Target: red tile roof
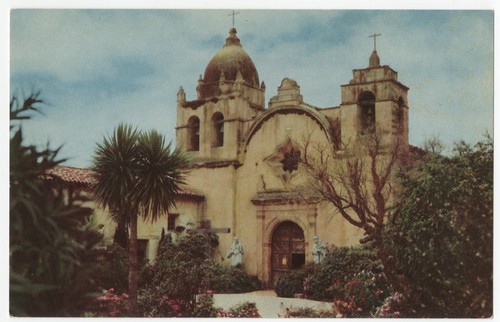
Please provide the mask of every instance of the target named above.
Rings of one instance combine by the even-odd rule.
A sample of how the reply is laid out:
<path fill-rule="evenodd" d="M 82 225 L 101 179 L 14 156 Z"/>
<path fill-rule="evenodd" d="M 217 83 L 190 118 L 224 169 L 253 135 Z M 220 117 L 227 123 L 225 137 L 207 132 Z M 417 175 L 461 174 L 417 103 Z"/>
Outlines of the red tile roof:
<path fill-rule="evenodd" d="M 53 168 L 46 171 L 46 174 L 43 179 L 50 182 L 56 180 L 63 183 L 63 184 L 89 188 L 96 182 L 95 174 L 93 170 L 86 168 L 81 168 L 65 166 L 57 166 Z M 193 199 L 203 200 L 204 196 L 200 194 L 190 191 L 184 188 L 183 188 L 178 192 L 178 197 L 195 198 Z"/>
<path fill-rule="evenodd" d="M 89 187 L 96 182 L 95 176 L 93 171 L 89 169 L 83 168 L 70 167 L 62 166 L 57 166 L 53 168 L 46 171 L 47 176 L 43 179 L 48 180 L 59 180 L 63 182 L 63 183 L 80 185 Z"/>

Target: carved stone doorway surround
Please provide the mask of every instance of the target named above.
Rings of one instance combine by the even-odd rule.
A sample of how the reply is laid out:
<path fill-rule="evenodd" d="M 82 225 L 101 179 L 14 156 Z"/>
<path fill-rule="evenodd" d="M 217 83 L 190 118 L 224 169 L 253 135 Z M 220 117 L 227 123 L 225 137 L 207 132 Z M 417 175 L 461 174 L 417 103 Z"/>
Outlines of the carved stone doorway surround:
<path fill-rule="evenodd" d="M 313 236 L 317 234 L 316 222 L 317 216 L 317 200 L 298 200 L 289 196 L 290 192 L 281 192 L 279 198 L 270 198 L 271 195 L 276 197 L 276 192 L 272 193 L 258 193 L 258 196 L 252 200 L 252 203 L 257 206 L 256 216 L 257 224 L 256 238 L 257 258 L 257 274 L 259 279 L 263 282 L 265 287 L 273 288 L 272 281 L 272 263 L 271 259 L 272 251 L 272 240 L 275 229 L 282 223 L 286 221 L 291 221 L 299 226 L 304 231 L 305 249 L 305 259 L 306 265 L 312 263 L 312 257 L 309 245 Z"/>

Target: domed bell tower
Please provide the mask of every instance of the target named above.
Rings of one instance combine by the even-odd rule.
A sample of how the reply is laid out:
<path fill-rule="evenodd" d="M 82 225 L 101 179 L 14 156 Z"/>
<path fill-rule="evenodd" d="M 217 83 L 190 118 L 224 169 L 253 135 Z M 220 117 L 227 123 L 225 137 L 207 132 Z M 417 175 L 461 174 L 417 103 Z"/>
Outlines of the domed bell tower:
<path fill-rule="evenodd" d="M 179 90 L 177 97 L 177 125 L 176 130 L 177 146 L 182 146 L 197 162 L 215 162 L 236 160 L 239 150 L 243 133 L 250 127 L 251 121 L 264 111 L 264 97 L 265 87 L 264 83 L 259 84 L 259 76 L 252 60 L 242 47 L 235 28 L 230 28 L 229 34 L 223 47 L 215 54 L 206 67 L 203 78 L 200 74 L 196 87 L 197 97 L 194 101 L 187 101 L 182 86 Z"/>
<path fill-rule="evenodd" d="M 367 135 L 376 134 L 381 136 L 383 146 L 398 144 L 401 149 L 408 152 L 408 102 L 407 95 L 409 88 L 399 82 L 397 78 L 397 72 L 387 65 L 380 65 L 380 59 L 376 50 L 376 46 L 374 41 L 374 49 L 369 59 L 369 64 L 367 68 L 353 70 L 353 78 L 349 83 L 341 86 L 341 124 L 342 142 L 346 144 L 352 144 L 354 140 Z M 373 34 L 374 40 L 378 34 Z"/>

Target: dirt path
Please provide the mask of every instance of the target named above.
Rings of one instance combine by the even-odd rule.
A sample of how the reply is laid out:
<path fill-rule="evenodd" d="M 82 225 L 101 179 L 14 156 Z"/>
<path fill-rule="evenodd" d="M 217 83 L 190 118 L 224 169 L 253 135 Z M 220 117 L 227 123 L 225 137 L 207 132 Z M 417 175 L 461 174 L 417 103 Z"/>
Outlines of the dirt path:
<path fill-rule="evenodd" d="M 214 305 L 226 309 L 239 303 L 248 301 L 249 302 L 254 302 L 260 314 L 264 318 L 277 318 L 282 315 L 286 307 L 309 307 L 318 309 L 329 310 L 331 309 L 331 303 L 326 302 L 322 302 L 304 299 L 284 298 L 277 297 L 275 292 L 271 290 L 267 290 L 263 291 L 258 291 L 249 293 L 237 294 L 214 294 Z"/>

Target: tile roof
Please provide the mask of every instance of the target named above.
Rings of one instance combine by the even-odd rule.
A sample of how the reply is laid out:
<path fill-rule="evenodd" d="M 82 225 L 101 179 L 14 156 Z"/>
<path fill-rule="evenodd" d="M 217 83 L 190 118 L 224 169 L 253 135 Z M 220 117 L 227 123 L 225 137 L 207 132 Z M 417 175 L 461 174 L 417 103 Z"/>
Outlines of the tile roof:
<path fill-rule="evenodd" d="M 49 182 L 58 181 L 64 184 L 77 186 L 81 187 L 90 188 L 92 184 L 96 183 L 95 173 L 93 170 L 86 168 L 81 168 L 65 166 L 57 166 L 53 168 L 46 171 L 46 175 L 42 178 Z M 178 193 L 178 197 L 183 197 L 192 198 L 200 200 L 204 200 L 204 195 L 190 191 L 183 187 Z"/>
<path fill-rule="evenodd" d="M 53 180 L 59 180 L 63 182 L 63 183 L 80 185 L 89 187 L 96 182 L 95 176 L 93 171 L 89 169 L 63 166 L 57 166 L 46 171 L 47 176 L 43 178 L 48 181 Z"/>

